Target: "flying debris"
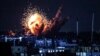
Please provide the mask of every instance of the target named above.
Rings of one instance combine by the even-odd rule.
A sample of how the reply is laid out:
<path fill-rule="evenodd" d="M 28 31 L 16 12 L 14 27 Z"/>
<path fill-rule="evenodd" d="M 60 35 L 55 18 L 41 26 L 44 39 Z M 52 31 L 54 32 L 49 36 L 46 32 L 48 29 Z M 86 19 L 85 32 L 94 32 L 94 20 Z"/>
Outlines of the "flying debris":
<path fill-rule="evenodd" d="M 50 20 L 47 19 L 46 16 L 43 15 L 43 14 L 36 12 L 35 13 L 32 11 L 27 13 L 29 14 L 27 16 L 22 22 L 24 21 L 24 23 L 22 24 L 24 27 L 24 29 L 27 35 L 28 34 L 30 33 L 36 36 L 45 35 L 47 35 L 51 33 L 53 34 L 59 31 L 62 26 L 66 23 L 67 19 L 66 18 L 62 18 L 61 15 L 61 11 L 62 7 L 59 7 L 59 8 L 55 16 L 56 17 L 54 17 Z"/>

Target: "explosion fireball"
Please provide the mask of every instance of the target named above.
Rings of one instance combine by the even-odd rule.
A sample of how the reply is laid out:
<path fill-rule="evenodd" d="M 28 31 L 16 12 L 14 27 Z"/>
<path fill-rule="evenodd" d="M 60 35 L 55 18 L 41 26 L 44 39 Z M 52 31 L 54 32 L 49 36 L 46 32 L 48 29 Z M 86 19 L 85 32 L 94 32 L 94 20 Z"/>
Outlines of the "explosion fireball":
<path fill-rule="evenodd" d="M 66 20 L 62 20 L 60 15 L 61 13 L 61 7 L 60 7 L 57 12 L 54 18 L 50 20 L 47 20 L 46 16 L 44 16 L 44 15 L 37 12 L 34 13 L 33 11 L 28 12 L 26 18 L 21 22 L 25 22 L 23 24 L 25 31 L 25 32 L 29 34 L 30 33 L 36 36 L 43 35 L 47 35 L 45 34 L 52 33 L 58 31 L 59 28 L 62 28 L 58 26 L 60 26 L 64 24 Z"/>
<path fill-rule="evenodd" d="M 40 33 L 41 28 L 42 30 L 42 26 L 43 24 L 41 15 L 38 14 L 38 13 L 34 13 L 36 14 L 31 15 L 28 22 L 28 27 L 31 31 L 31 33 L 35 35 L 39 35 Z"/>

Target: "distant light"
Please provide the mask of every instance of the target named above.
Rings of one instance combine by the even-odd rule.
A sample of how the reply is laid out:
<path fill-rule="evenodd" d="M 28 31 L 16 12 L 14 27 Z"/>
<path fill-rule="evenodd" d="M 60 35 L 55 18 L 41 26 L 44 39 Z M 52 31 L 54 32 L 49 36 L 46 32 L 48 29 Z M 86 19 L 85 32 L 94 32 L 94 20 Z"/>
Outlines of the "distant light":
<path fill-rule="evenodd" d="M 66 48 L 64 47 L 56 47 L 59 48 Z"/>
<path fill-rule="evenodd" d="M 5 42 L 7 42 L 7 37 L 5 37 Z"/>
<path fill-rule="evenodd" d="M 85 51 L 84 53 L 83 51 L 83 56 L 87 56 Z"/>
<path fill-rule="evenodd" d="M 80 56 L 80 53 L 78 52 L 76 52 L 76 56 Z"/>
<path fill-rule="evenodd" d="M 54 50 L 51 50 L 51 54 L 53 51 Z"/>
<path fill-rule="evenodd" d="M 19 37 L 20 43 L 22 41 L 22 37 Z"/>
<path fill-rule="evenodd" d="M 61 51 L 64 52 L 64 50 Z"/>
<path fill-rule="evenodd" d="M 21 56 L 24 56 L 24 53 L 21 53 Z"/>
<path fill-rule="evenodd" d="M 48 50 L 48 53 L 52 53 L 56 51 L 53 50 Z"/>
<path fill-rule="evenodd" d="M 55 52 L 53 49 L 52 52 Z"/>
<path fill-rule="evenodd" d="M 49 53 L 52 51 L 48 50 L 48 54 Z"/>
<path fill-rule="evenodd" d="M 76 55 L 79 56 L 86 56 L 86 52 L 77 52 Z"/>
<path fill-rule="evenodd" d="M 30 55 L 33 56 L 35 55 Z"/>
<path fill-rule="evenodd" d="M 55 51 L 58 52 L 58 50 Z"/>
<path fill-rule="evenodd" d="M 42 53 L 44 51 L 40 50 L 39 49 L 39 53 Z"/>
<path fill-rule="evenodd" d="M 59 50 L 59 52 L 62 52 L 62 50 Z"/>

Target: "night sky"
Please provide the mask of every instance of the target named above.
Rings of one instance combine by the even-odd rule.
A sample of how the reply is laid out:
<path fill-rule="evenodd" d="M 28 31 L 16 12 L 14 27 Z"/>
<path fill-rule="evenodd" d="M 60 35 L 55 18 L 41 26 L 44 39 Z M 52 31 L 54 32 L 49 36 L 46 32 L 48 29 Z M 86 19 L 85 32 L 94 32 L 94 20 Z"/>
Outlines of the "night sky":
<path fill-rule="evenodd" d="M 62 27 L 61 31 L 68 32 L 75 32 L 76 30 L 76 19 L 78 19 L 79 23 L 79 32 L 87 31 L 91 31 L 92 15 L 94 12 L 94 31 L 100 31 L 100 5 L 99 0 L 0 0 L 0 31 L 5 31 L 12 30 L 16 31 L 14 30 L 20 31 L 22 30 L 21 21 L 23 17 L 23 12 L 24 14 L 25 10 L 30 4 L 30 2 L 33 7 L 38 7 L 44 11 L 42 12 L 45 12 L 46 13 L 48 18 L 50 18 L 54 17 L 55 14 L 57 10 L 60 5 L 63 5 L 62 13 L 62 17 L 69 17 L 68 23 L 67 21 L 66 24 Z"/>

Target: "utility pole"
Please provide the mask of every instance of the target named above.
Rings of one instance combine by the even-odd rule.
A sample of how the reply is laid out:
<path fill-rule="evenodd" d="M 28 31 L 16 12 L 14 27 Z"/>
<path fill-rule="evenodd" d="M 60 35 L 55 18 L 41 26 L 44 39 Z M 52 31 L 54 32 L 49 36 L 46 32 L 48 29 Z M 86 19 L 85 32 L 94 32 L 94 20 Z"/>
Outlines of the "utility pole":
<path fill-rule="evenodd" d="M 91 45 L 93 40 L 93 36 L 94 26 L 94 14 L 93 12 L 92 19 L 92 27 L 91 32 L 92 30 L 91 35 Z"/>
<path fill-rule="evenodd" d="M 93 56 L 92 52 L 93 53 L 92 51 L 93 49 L 92 43 L 93 45 L 93 37 L 94 25 L 94 14 L 93 12 L 92 19 L 92 24 L 91 35 L 91 56 Z"/>
<path fill-rule="evenodd" d="M 79 33 L 78 26 L 78 19 L 77 17 L 76 25 L 77 37 L 78 35 L 78 31 Z"/>

